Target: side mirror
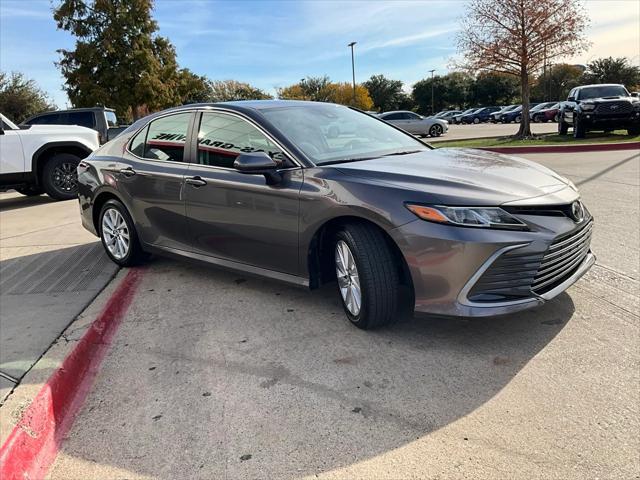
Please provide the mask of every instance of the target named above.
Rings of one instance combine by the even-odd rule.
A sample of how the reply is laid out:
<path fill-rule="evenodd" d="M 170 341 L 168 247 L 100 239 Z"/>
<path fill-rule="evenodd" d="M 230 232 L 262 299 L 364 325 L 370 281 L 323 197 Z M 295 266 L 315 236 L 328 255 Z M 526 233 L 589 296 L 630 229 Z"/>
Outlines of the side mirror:
<path fill-rule="evenodd" d="M 633 92 L 632 91 L 631 96 L 636 98 L 640 98 L 640 92 Z"/>
<path fill-rule="evenodd" d="M 571 102 L 575 102 L 576 101 L 575 97 L 571 96 L 569 97 L 568 97 L 567 101 Z"/>
<path fill-rule="evenodd" d="M 281 175 L 277 172 L 278 164 L 264 152 L 256 152 L 254 153 L 244 153 L 238 156 L 234 162 L 234 168 L 240 172 L 246 174 L 264 175 L 267 181 L 267 184 L 272 185 L 278 183 L 281 179 Z"/>

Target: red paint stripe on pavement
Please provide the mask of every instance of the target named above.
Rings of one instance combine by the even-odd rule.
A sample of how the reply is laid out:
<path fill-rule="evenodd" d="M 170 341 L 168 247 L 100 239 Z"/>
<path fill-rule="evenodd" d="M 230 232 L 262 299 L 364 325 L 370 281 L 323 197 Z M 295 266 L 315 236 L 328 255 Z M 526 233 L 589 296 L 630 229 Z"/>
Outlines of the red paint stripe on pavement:
<path fill-rule="evenodd" d="M 129 271 L 107 302 L 103 310 L 64 360 L 62 364 L 50 377 L 29 406 L 23 413 L 22 417 L 0 449 L 0 479 L 9 480 L 42 479 L 46 474 L 48 469 L 55 459 L 62 440 L 71 427 L 74 419 L 85 399 L 122 319 L 132 301 L 143 274 L 143 269 L 134 269 Z"/>

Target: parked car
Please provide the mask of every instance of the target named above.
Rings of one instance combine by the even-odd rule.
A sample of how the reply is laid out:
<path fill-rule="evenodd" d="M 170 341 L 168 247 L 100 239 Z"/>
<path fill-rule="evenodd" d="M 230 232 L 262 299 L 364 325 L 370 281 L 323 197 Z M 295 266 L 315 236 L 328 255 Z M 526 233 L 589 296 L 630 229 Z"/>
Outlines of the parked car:
<path fill-rule="evenodd" d="M 492 123 L 496 123 L 501 120 L 502 115 L 518 107 L 520 105 L 515 104 L 503 107 L 499 110 L 490 114 L 490 120 Z"/>
<path fill-rule="evenodd" d="M 0 191 L 14 189 L 27 196 L 39 195 L 46 192 L 49 196 L 57 200 L 65 200 L 77 197 L 77 167 L 80 161 L 99 147 L 98 134 L 94 130 L 79 126 L 35 125 L 20 128 L 0 113 Z"/>
<path fill-rule="evenodd" d="M 618 129 L 626 129 L 629 135 L 640 135 L 640 99 L 631 96 L 623 85 L 615 84 L 595 84 L 576 87 L 570 91 L 567 101 L 562 103 L 559 114 L 558 127 L 559 134 L 566 134 L 569 127 L 573 127 L 573 134 L 575 138 L 583 138 L 588 131 L 596 130 L 611 131 Z"/>
<path fill-rule="evenodd" d="M 379 114 L 379 118 L 412 134 L 420 136 L 425 136 L 438 137 L 448 131 L 448 122 L 439 119 L 431 118 L 426 118 L 413 112 L 407 111 L 392 111 Z"/>
<path fill-rule="evenodd" d="M 594 222 L 571 181 L 534 162 L 476 150 L 432 148 L 391 124 L 341 105 L 279 100 L 183 106 L 142 118 L 79 165 L 79 204 L 83 226 L 101 239 L 108 256 L 118 265 L 129 266 L 143 261 L 146 252 L 180 256 L 312 288 L 335 281 L 347 317 L 356 327 L 371 328 L 393 322 L 402 297 L 418 312 L 459 316 L 483 316 L 509 313 L 540 305 L 560 294 L 585 273 L 596 260 L 589 247 Z M 321 133 L 336 121 L 358 125 L 354 137 L 347 143 L 332 142 Z"/>
<path fill-rule="evenodd" d="M 517 107 L 509 111 L 502 114 L 500 121 L 503 123 L 513 123 L 511 122 L 519 123 L 521 122 L 522 114 L 522 105 L 518 105 Z M 537 104 L 530 104 L 530 108 L 531 108 Z"/>
<path fill-rule="evenodd" d="M 40 113 L 25 120 L 21 125 L 76 125 L 94 129 L 99 133 L 100 143 L 104 143 L 114 138 L 124 130 L 127 126 L 118 126 L 115 110 L 103 107 L 94 107 L 90 108 L 81 108 Z"/>
<path fill-rule="evenodd" d="M 557 103 L 558 102 L 542 102 L 530 108 L 529 113 L 529 119 L 535 122 L 536 120 L 536 114 L 546 108 L 551 107 Z"/>
<path fill-rule="evenodd" d="M 490 120 L 490 115 L 495 112 L 500 110 L 502 107 L 484 107 L 476 110 L 468 114 L 461 117 L 461 123 L 472 123 L 477 124 L 486 122 Z"/>
<path fill-rule="evenodd" d="M 532 116 L 532 121 L 537 122 L 547 122 L 551 121 L 556 122 L 558 121 L 558 116 L 560 105 L 561 104 L 557 102 L 549 107 L 543 108 L 535 112 Z"/>
<path fill-rule="evenodd" d="M 447 110 L 449 111 L 444 111 L 439 113 L 434 117 L 436 118 L 447 121 L 447 122 L 451 123 L 451 120 L 453 117 L 462 113 L 462 111 L 458 110 Z"/>
<path fill-rule="evenodd" d="M 452 116 L 451 119 L 450 123 L 459 124 L 461 123 L 461 120 L 463 116 L 470 114 L 474 112 L 480 108 L 475 107 L 477 108 L 471 108 L 464 111 L 459 114 Z"/>

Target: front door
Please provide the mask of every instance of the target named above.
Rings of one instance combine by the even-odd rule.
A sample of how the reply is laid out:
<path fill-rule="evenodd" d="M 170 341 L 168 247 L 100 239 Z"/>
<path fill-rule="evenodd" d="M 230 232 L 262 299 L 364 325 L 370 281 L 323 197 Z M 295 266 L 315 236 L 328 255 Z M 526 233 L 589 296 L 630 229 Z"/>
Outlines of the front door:
<path fill-rule="evenodd" d="M 118 187 L 136 223 L 137 232 L 145 243 L 161 247 L 187 250 L 189 245 L 186 226 L 184 199 L 182 193 L 189 160 L 189 149 L 185 150 L 190 124 L 195 112 L 184 112 L 161 117 L 153 121 L 134 137 L 118 166 L 116 173 Z"/>
<path fill-rule="evenodd" d="M 19 134 L 19 130 L 14 130 L 3 122 L 2 126 L 3 128 L 0 137 L 0 174 L 5 175 L 11 175 L 12 177 L 19 178 L 25 173 L 25 159 L 21 140 Z"/>
<path fill-rule="evenodd" d="M 190 165 L 184 191 L 188 229 L 194 252 L 294 275 L 299 274 L 298 255 L 298 231 L 299 193 L 303 180 L 303 173 L 267 135 L 254 125 L 239 115 L 220 112 L 203 112 L 198 123 L 197 146 L 197 163 Z M 275 160 L 282 163 L 282 179 L 277 185 L 268 185 L 264 176 L 240 173 L 232 167 L 235 158 L 243 152 L 251 152 L 265 151 Z"/>

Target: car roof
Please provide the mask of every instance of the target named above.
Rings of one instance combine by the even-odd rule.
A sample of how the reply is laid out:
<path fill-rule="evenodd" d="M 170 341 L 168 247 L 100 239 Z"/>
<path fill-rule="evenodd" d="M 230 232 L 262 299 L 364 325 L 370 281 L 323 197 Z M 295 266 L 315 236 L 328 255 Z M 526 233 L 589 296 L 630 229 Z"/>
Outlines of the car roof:
<path fill-rule="evenodd" d="M 384 112 L 380 115 L 384 115 L 398 113 L 410 113 L 415 114 L 415 112 L 404 110 L 398 110 L 394 111 L 390 111 Z"/>
<path fill-rule="evenodd" d="M 575 88 L 579 89 L 591 87 L 608 87 L 612 86 L 619 87 L 623 87 L 625 86 L 621 84 L 607 83 L 603 83 L 601 84 L 597 84 L 581 85 Z"/>

